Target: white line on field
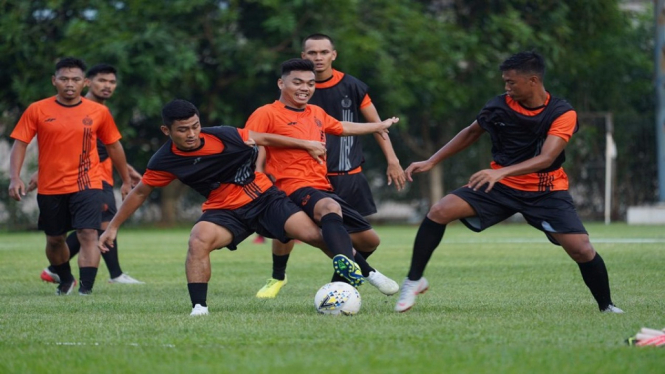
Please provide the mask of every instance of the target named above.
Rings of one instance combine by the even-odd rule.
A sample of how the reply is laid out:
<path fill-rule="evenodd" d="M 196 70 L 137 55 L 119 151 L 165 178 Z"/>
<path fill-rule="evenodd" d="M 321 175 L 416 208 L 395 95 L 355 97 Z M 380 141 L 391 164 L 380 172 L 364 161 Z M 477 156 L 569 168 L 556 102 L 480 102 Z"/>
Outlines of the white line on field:
<path fill-rule="evenodd" d="M 137 346 L 135 347 L 143 346 L 147 347 L 148 346 L 154 347 L 154 345 L 145 345 L 147 344 L 142 345 L 137 343 L 117 344 L 108 344 L 96 342 L 89 343 L 83 342 L 56 342 L 52 345 L 65 346 Z M 160 345 L 156 345 L 156 347 L 175 348 L 175 345 L 171 344 L 164 344 Z M 52 343 L 47 343 L 45 344 L 49 345 Z"/>
<path fill-rule="evenodd" d="M 445 236 L 442 243 L 478 244 L 497 243 L 550 243 L 546 238 L 539 239 L 537 238 L 516 238 L 494 239 L 490 238 L 484 239 L 446 239 Z M 591 237 L 590 239 L 591 243 L 624 244 L 642 244 L 661 243 L 665 243 L 665 238 L 661 239 L 655 238 L 595 238 Z"/>

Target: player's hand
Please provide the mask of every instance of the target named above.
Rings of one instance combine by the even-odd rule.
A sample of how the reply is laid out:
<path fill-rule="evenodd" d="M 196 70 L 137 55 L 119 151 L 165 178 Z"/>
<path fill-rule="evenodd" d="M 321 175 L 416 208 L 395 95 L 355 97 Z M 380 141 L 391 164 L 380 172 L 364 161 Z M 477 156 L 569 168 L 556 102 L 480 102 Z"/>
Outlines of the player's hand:
<path fill-rule="evenodd" d="M 128 194 L 129 194 L 133 187 L 132 188 L 132 183 L 128 183 L 124 182 L 123 183 L 120 190 L 121 192 L 122 199 L 124 202 L 124 200 Z"/>
<path fill-rule="evenodd" d="M 22 197 L 20 196 L 25 196 L 26 194 L 26 189 L 23 181 L 19 178 L 15 179 L 11 179 L 10 182 L 8 189 L 9 196 L 13 199 L 17 201 L 21 201 Z"/>
<path fill-rule="evenodd" d="M 406 182 L 406 177 L 404 171 L 399 163 L 394 164 L 389 164 L 386 172 L 388 185 L 391 185 L 394 181 L 397 191 L 401 191 L 404 187 Z"/>
<path fill-rule="evenodd" d="M 248 140 L 244 141 L 245 144 L 250 147 L 256 146 L 256 143 L 254 139 L 250 138 Z"/>
<path fill-rule="evenodd" d="M 477 190 L 487 184 L 487 188 L 484 189 L 486 193 L 490 191 L 496 183 L 503 178 L 502 174 L 500 170 L 485 169 L 480 171 L 479 171 L 472 175 L 469 180 L 468 187 Z"/>
<path fill-rule="evenodd" d="M 34 172 L 36 173 L 33 173 L 29 181 L 27 189 L 27 192 L 30 192 L 38 188 L 38 171 Z"/>
<path fill-rule="evenodd" d="M 413 182 L 412 175 L 413 174 L 415 174 L 425 172 L 430 170 L 434 165 L 427 160 L 423 161 L 415 162 L 409 165 L 405 171 L 405 175 L 408 181 Z"/>
<path fill-rule="evenodd" d="M 308 141 L 307 151 L 319 164 L 323 164 L 325 161 L 325 156 L 327 151 L 326 148 L 325 143 L 317 141 Z"/>
<path fill-rule="evenodd" d="M 384 140 L 387 139 L 388 133 L 389 133 L 388 129 L 391 125 L 396 123 L 400 121 L 398 117 L 391 117 L 379 123 L 379 130 L 376 131 Z"/>
<path fill-rule="evenodd" d="M 136 187 L 141 180 L 143 176 L 132 167 L 128 165 L 128 169 L 131 181 L 131 186 L 132 188 Z"/>
<path fill-rule="evenodd" d="M 99 238 L 98 247 L 101 253 L 105 253 L 109 251 L 114 245 L 114 241 L 117 236 L 117 230 L 108 228 L 102 234 Z"/>

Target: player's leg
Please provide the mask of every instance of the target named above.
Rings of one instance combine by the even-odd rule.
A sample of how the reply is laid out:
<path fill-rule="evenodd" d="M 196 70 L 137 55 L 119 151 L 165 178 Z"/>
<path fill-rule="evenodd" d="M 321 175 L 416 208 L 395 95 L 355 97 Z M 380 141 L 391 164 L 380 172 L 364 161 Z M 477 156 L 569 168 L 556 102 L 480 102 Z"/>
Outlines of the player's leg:
<path fill-rule="evenodd" d="M 80 249 L 80 244 L 77 236 L 76 231 L 72 231 L 66 238 L 66 243 L 69 250 L 69 260 L 70 260 L 77 255 Z M 60 283 L 60 279 L 56 272 L 53 265 L 50 265 L 43 269 L 40 277 L 43 281 L 53 283 Z"/>
<path fill-rule="evenodd" d="M 80 277 L 79 295 L 87 295 L 91 293 L 93 288 L 101 256 L 98 246 L 98 231 L 101 226 L 101 215 L 102 205 L 101 200 L 102 194 L 102 190 L 85 190 L 72 194 L 69 206 L 72 216 L 72 225 L 76 230 L 81 247 L 78 258 Z"/>
<path fill-rule="evenodd" d="M 66 295 L 72 292 L 76 284 L 76 280 L 72 274 L 69 259 L 69 251 L 65 240 L 67 231 L 71 230 L 71 214 L 68 207 L 70 194 L 60 195 L 44 195 L 38 194 L 37 199 L 39 210 L 38 228 L 43 230 L 46 236 L 46 243 L 45 254 L 57 278 L 58 286 L 56 290 L 56 295 Z"/>
<path fill-rule="evenodd" d="M 197 304 L 207 308 L 207 285 L 211 277 L 210 254 L 215 249 L 224 247 L 231 243 L 233 236 L 231 232 L 224 227 L 215 224 L 211 222 L 199 221 L 193 228 L 191 232 L 188 244 L 188 249 L 186 261 L 186 274 L 191 300 L 194 308 Z"/>
<path fill-rule="evenodd" d="M 622 313 L 621 309 L 614 306 L 611 298 L 608 274 L 604 261 L 590 243 L 588 234 L 576 211 L 572 198 L 568 191 L 556 191 L 548 193 L 534 194 L 521 198 L 526 202 L 521 210 L 523 215 L 529 224 L 546 233 L 551 242 L 562 246 L 568 255 L 577 263 L 585 283 L 598 304 L 600 310 L 606 312 Z"/>
<path fill-rule="evenodd" d="M 322 235 L 328 249 L 334 256 L 333 261 L 335 272 L 354 286 L 360 286 L 364 281 L 361 270 L 354 258 L 354 253 L 352 241 L 344 225 L 341 207 L 338 202 L 329 197 L 325 197 L 314 203 L 312 219 L 320 223 Z"/>
<path fill-rule="evenodd" d="M 401 287 L 401 291 L 395 307 L 395 311 L 404 312 L 410 309 L 415 303 L 417 295 L 426 292 L 429 288 L 429 284 L 423 276 L 424 271 L 434 251 L 442 240 L 447 224 L 461 218 L 474 216 L 476 212 L 468 202 L 453 193 L 445 196 L 431 207 L 428 213 L 422 222 L 417 232 L 413 247 L 411 262 L 408 274 Z"/>
<path fill-rule="evenodd" d="M 595 250 L 590 242 L 588 234 L 571 234 L 549 233 L 564 249 L 567 253 L 578 265 L 584 281 L 598 304 L 599 310 L 605 312 L 622 313 L 622 311 L 614 305 L 611 298 L 611 294 L 607 269 L 603 259 Z"/>
<path fill-rule="evenodd" d="M 355 174 L 347 174 L 343 175 L 329 176 L 329 180 L 333 188 L 334 194 L 343 201 L 362 217 L 366 217 L 376 213 L 377 209 L 372 194 L 369 184 L 363 173 L 357 173 Z M 354 243 L 354 248 L 366 259 L 373 254 L 379 244 L 365 248 L 358 248 Z M 378 240 L 378 236 L 375 238 Z"/>
<path fill-rule="evenodd" d="M 286 243 L 273 239 L 272 241 L 272 276 L 267 280 L 265 285 L 257 292 L 256 297 L 261 298 L 275 298 L 283 286 L 287 284 L 286 268 L 290 254 L 295 244 L 293 240 Z M 264 236 L 256 236 L 260 238 Z"/>

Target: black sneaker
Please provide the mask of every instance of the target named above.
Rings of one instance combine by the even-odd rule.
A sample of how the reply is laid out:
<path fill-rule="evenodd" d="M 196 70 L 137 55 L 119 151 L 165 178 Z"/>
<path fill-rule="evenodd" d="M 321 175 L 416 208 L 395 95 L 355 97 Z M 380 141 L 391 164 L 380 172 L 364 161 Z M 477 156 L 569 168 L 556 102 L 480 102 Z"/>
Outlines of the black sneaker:
<path fill-rule="evenodd" d="M 77 283 L 76 279 L 74 279 L 69 283 L 60 283 L 56 289 L 56 295 L 62 296 L 63 295 L 67 295 L 71 294 L 75 287 Z"/>
<path fill-rule="evenodd" d="M 87 296 L 92 294 L 92 290 L 90 289 L 86 289 L 80 288 L 79 291 L 79 295 L 83 296 Z"/>

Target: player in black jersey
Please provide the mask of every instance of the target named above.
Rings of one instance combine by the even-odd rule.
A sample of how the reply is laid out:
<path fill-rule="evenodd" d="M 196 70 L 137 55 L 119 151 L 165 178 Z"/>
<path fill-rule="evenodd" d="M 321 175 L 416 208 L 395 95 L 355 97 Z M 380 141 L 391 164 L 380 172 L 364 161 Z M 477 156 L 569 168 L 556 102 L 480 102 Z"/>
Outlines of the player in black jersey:
<path fill-rule="evenodd" d="M 112 245 L 120 225 L 139 208 L 155 187 L 162 187 L 177 179 L 189 186 L 207 198 L 202 208 L 204 212 L 191 231 L 186 266 L 187 282 L 193 309 L 191 315 L 208 315 L 207 300 L 207 287 L 211 274 L 209 254 L 214 250 L 224 247 L 235 250 L 238 244 L 254 232 L 286 242 L 294 237 L 318 248 L 326 248 L 319 228 L 306 214 L 281 191 L 276 188 L 265 174 L 255 171 L 255 162 L 258 151 L 255 145 L 306 149 L 318 162 L 324 162 L 319 157 L 325 155 L 325 147 L 321 142 L 300 140 L 277 135 L 260 133 L 226 126 L 201 128 L 197 108 L 185 100 L 175 100 L 165 105 L 162 111 L 163 123 L 162 132 L 170 138 L 151 158 L 141 181 L 129 194 L 100 238 L 100 250 L 105 251 Z"/>
<path fill-rule="evenodd" d="M 412 308 L 418 295 L 428 290 L 429 284 L 423 275 L 427 264 L 443 237 L 447 224 L 458 219 L 470 229 L 478 233 L 520 212 L 531 226 L 544 232 L 553 244 L 560 245 L 577 264 L 584 280 L 602 313 L 624 313 L 612 301 L 606 265 L 589 240 L 589 236 L 575 209 L 572 198 L 568 191 L 568 178 L 562 166 L 565 159 L 564 148 L 578 128 L 577 114 L 571 105 L 564 100 L 552 96 L 544 87 L 545 64 L 543 57 L 534 52 L 521 52 L 510 57 L 500 65 L 506 92 L 490 100 L 481 111 L 474 122 L 463 130 L 427 160 L 413 163 L 406 169 L 408 180 L 414 174 L 428 171 L 435 165 L 465 149 L 474 143 L 487 131 L 491 139 L 493 160 L 489 168 L 473 173 L 467 185 L 453 191 L 434 204 L 421 224 L 414 242 L 410 268 L 394 310 L 402 313 Z"/>
<path fill-rule="evenodd" d="M 337 54 L 332 38 L 323 34 L 312 34 L 303 40 L 301 58 L 311 60 L 315 66 L 316 90 L 308 102 L 324 109 L 326 113 L 340 121 L 361 122 L 361 115 L 368 122 L 381 122 L 380 117 L 368 94 L 368 86 L 357 78 L 334 69 L 331 63 L 336 59 Z M 368 183 L 362 171 L 364 159 L 360 136 L 337 136 L 326 133 L 326 140 L 328 177 L 336 194 L 363 216 L 368 216 L 378 212 Z M 286 266 L 295 242 L 283 243 L 273 241 L 273 271 L 272 276 L 256 295 L 260 298 L 274 298 L 286 283 Z M 389 138 L 374 134 L 376 140 L 383 152 L 388 164 L 386 175 L 389 186 L 394 182 L 398 191 L 404 188 L 405 180 L 404 172 L 394 151 Z M 374 252 L 360 252 L 366 259 Z M 378 240 L 375 244 L 374 249 L 379 245 Z"/>
<path fill-rule="evenodd" d="M 86 76 L 86 83 L 89 88 L 85 98 L 106 106 L 106 100 L 110 99 L 114 93 L 117 86 L 117 71 L 113 66 L 106 64 L 98 64 L 88 69 Z M 117 211 L 115 198 L 113 190 L 113 168 L 105 145 L 98 138 L 97 146 L 100 162 L 100 167 L 104 170 L 102 174 L 102 188 L 103 204 L 101 230 L 97 231 L 101 234 Z M 119 261 L 117 242 L 112 248 L 102 255 L 110 276 L 109 283 L 124 284 L 140 284 L 144 283 L 133 278 L 122 271 Z M 79 253 L 81 246 L 76 232 L 72 231 L 65 239 L 69 249 L 70 260 Z M 60 279 L 52 265 L 43 270 L 40 277 L 44 282 L 59 283 Z M 142 176 L 131 165 L 127 165 L 133 185 L 137 185 Z M 36 171 L 31 178 L 28 188 L 29 192 L 37 188 L 38 173 Z"/>

